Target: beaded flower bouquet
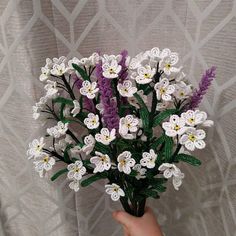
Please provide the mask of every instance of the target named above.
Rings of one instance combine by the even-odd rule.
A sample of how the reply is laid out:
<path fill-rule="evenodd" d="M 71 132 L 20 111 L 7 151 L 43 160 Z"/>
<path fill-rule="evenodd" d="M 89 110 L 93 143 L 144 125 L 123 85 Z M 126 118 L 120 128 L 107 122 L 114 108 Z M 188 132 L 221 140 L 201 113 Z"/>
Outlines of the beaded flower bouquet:
<path fill-rule="evenodd" d="M 197 149 L 203 149 L 206 145 L 204 141 L 206 134 L 203 127 L 214 125 L 212 121 L 208 120 L 205 112 L 196 109 L 215 75 L 215 68 L 208 69 L 203 76 L 198 89 L 193 89 L 183 73 L 182 68 L 177 66 L 178 60 L 178 54 L 167 49 L 154 48 L 131 58 L 127 55 L 127 51 L 123 51 L 120 55 L 99 55 L 95 53 L 87 58 L 68 60 L 64 57 L 47 59 L 45 66 L 41 68 L 42 73 L 39 78 L 45 85 L 46 94 L 33 107 L 33 119 L 49 120 L 53 125 L 46 129 L 46 136 L 31 141 L 27 154 L 29 159 L 33 159 L 36 170 L 42 178 L 47 172 L 51 173 L 51 181 L 66 175 L 69 181 L 69 187 L 77 192 L 81 186 L 85 187 L 98 180 L 105 179 L 104 191 L 115 201 L 120 201 L 125 211 L 136 216 L 144 215 L 145 202 L 148 197 L 159 198 L 160 193 L 166 190 L 165 185 L 168 179 L 172 180 L 174 188 L 178 190 L 182 183 L 185 174 L 176 166 L 182 161 L 197 167 L 201 162 L 189 153 Z M 65 166 L 61 169 L 56 168 L 58 162 L 63 162 Z"/>

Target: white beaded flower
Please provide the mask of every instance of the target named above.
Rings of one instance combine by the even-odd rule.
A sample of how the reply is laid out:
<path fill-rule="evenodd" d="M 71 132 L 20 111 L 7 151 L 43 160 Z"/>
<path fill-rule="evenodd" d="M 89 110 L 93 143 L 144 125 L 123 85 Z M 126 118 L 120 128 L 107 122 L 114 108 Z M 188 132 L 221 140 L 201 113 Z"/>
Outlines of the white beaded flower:
<path fill-rule="evenodd" d="M 108 61 L 103 64 L 102 66 L 103 72 L 103 76 L 106 78 L 112 79 L 113 78 L 117 78 L 119 73 L 120 72 L 122 68 L 121 67 L 116 60 L 113 60 L 109 62 Z"/>
<path fill-rule="evenodd" d="M 78 192 L 80 188 L 80 184 L 79 180 L 73 179 L 73 181 L 69 183 L 69 188 L 75 191 L 76 192 Z"/>
<path fill-rule="evenodd" d="M 163 176 L 167 179 L 173 177 L 172 182 L 175 189 L 178 190 L 182 183 L 182 179 L 184 178 L 184 174 L 180 171 L 180 169 L 173 164 L 168 163 L 164 163 L 157 169 L 162 172 L 163 172 Z"/>
<path fill-rule="evenodd" d="M 61 136 L 66 134 L 66 132 L 68 129 L 68 123 L 64 123 L 61 121 L 59 121 L 56 126 L 52 127 L 47 129 L 47 132 L 49 135 L 54 137 L 57 138 L 61 137 Z"/>
<path fill-rule="evenodd" d="M 86 173 L 86 169 L 83 165 L 82 161 L 78 160 L 74 163 L 72 163 L 67 166 L 68 171 L 69 171 L 67 175 L 68 179 L 74 179 L 78 180 L 82 179 L 82 176 Z"/>
<path fill-rule="evenodd" d="M 121 96 L 126 97 L 132 97 L 134 94 L 135 93 L 137 92 L 137 88 L 136 87 L 132 87 L 132 82 L 128 80 L 125 80 L 122 85 L 120 82 L 117 86 L 117 88 Z"/>
<path fill-rule="evenodd" d="M 118 163 L 118 170 L 121 172 L 125 172 L 123 173 L 130 174 L 131 172 L 131 166 L 132 168 L 135 164 L 135 160 L 132 158 L 130 157 L 132 156 L 131 152 L 127 151 L 126 151 L 122 152 L 122 153 L 118 155 L 117 159 Z"/>
<path fill-rule="evenodd" d="M 92 113 L 89 113 L 87 118 L 84 119 L 84 123 L 87 127 L 89 129 L 94 129 L 98 128 L 99 124 L 100 124 L 99 121 L 99 116 Z"/>
<path fill-rule="evenodd" d="M 170 85 L 168 80 L 167 78 L 163 78 L 162 80 L 161 78 L 161 81 L 155 84 L 154 88 L 156 91 L 157 99 L 160 100 L 169 101 L 173 98 L 171 98 L 171 94 L 173 94 L 175 90 L 175 89 L 174 85 Z"/>
<path fill-rule="evenodd" d="M 87 80 L 85 81 L 83 81 L 82 86 L 80 89 L 80 93 L 85 96 L 86 96 L 90 99 L 91 99 L 95 98 L 96 92 L 100 91 L 99 90 L 99 88 L 97 88 L 97 84 L 96 82 L 92 82 L 92 83 Z"/>
<path fill-rule="evenodd" d="M 176 98 L 181 100 L 189 97 L 189 96 L 192 92 L 191 85 L 186 85 L 186 83 L 182 81 L 180 83 L 176 84 L 175 85 L 175 90 L 174 94 L 173 94 Z"/>
<path fill-rule="evenodd" d="M 87 136 L 84 138 L 84 146 L 82 147 L 82 151 L 86 153 L 86 155 L 88 155 L 92 152 L 95 145 L 95 140 L 94 138 L 91 134 Z"/>
<path fill-rule="evenodd" d="M 207 120 L 207 116 L 206 112 L 197 110 L 193 111 L 194 110 L 189 110 L 181 114 L 181 117 L 185 119 L 186 124 L 193 127 L 194 126 L 201 124 L 204 126 L 211 126 L 215 123 L 213 121 L 209 120 Z"/>
<path fill-rule="evenodd" d="M 137 132 L 139 124 L 139 119 L 132 115 L 128 115 L 126 116 L 121 118 L 119 124 L 119 132 L 123 138 L 131 139 L 135 138 L 135 135 L 131 133 Z"/>
<path fill-rule="evenodd" d="M 114 201 L 117 201 L 121 198 L 119 197 L 124 197 L 125 195 L 124 191 L 120 188 L 120 186 L 114 183 L 110 184 L 105 185 L 106 190 L 105 190 L 107 194 L 111 195 L 111 199 Z"/>
<path fill-rule="evenodd" d="M 140 160 L 140 164 L 143 166 L 148 168 L 151 169 L 155 167 L 155 162 L 157 158 L 157 154 L 155 153 L 153 149 L 149 149 L 151 150 L 148 152 L 144 152 L 142 155 L 142 159 Z"/>
<path fill-rule="evenodd" d="M 184 145 L 188 150 L 193 151 L 196 149 L 194 148 L 201 149 L 205 148 L 206 145 L 203 139 L 206 137 L 206 134 L 204 130 L 200 129 L 198 129 L 198 130 L 192 127 L 189 127 L 181 137 L 179 141 L 180 141 L 180 144 Z"/>
<path fill-rule="evenodd" d="M 42 153 L 43 152 L 43 148 L 45 145 L 44 138 L 42 137 L 38 140 L 39 139 L 34 139 L 29 145 L 29 150 L 28 148 L 27 153 L 28 159 L 39 157 Z"/>
<path fill-rule="evenodd" d="M 66 73 L 68 69 L 65 64 L 66 63 L 63 63 L 59 64 L 54 64 L 50 72 L 52 73 L 50 74 L 57 76 L 61 76 L 65 73 Z"/>
<path fill-rule="evenodd" d="M 81 109 L 79 102 L 76 100 L 73 101 L 74 107 L 71 112 L 73 115 L 74 118 L 80 111 Z"/>
<path fill-rule="evenodd" d="M 146 177 L 145 175 L 147 170 L 144 168 L 143 169 L 141 164 L 137 164 L 133 167 L 133 171 L 134 169 L 137 173 L 136 177 L 135 175 L 136 179 L 140 180 L 139 179 L 147 178 Z"/>
<path fill-rule="evenodd" d="M 96 134 L 95 137 L 96 141 L 103 143 L 105 145 L 109 145 L 116 137 L 115 135 L 116 131 L 117 130 L 113 129 L 110 131 L 106 128 L 102 128 L 100 132 L 100 134 Z"/>
<path fill-rule="evenodd" d="M 154 75 L 155 75 L 156 71 L 156 69 L 154 68 L 152 68 L 148 65 L 144 66 L 146 67 L 141 66 L 143 67 L 138 67 L 137 72 L 138 75 L 135 78 L 136 82 L 139 84 L 146 84 L 151 82 Z"/>
<path fill-rule="evenodd" d="M 38 172 L 41 178 L 42 177 L 43 177 L 45 171 L 47 171 L 51 170 L 54 164 L 55 164 L 55 160 L 54 158 L 49 156 L 48 154 L 44 153 L 39 157 L 38 157 L 36 161 L 34 161 L 35 168 L 36 172 Z"/>
<path fill-rule="evenodd" d="M 47 80 L 50 76 L 50 69 L 46 67 L 42 67 L 41 70 L 42 73 L 41 74 L 39 78 L 39 80 L 43 82 Z"/>
<path fill-rule="evenodd" d="M 102 172 L 106 170 L 109 170 L 111 166 L 111 162 L 109 156 L 106 154 L 104 154 L 100 152 L 95 151 L 97 152 L 95 152 L 96 156 L 93 156 L 90 160 L 91 163 L 95 164 L 96 167 L 95 168 L 93 172 L 95 173 L 100 172 Z"/>
<path fill-rule="evenodd" d="M 163 49 L 160 55 L 161 59 L 162 58 L 160 62 L 160 69 L 162 69 L 166 75 L 170 75 L 173 72 L 179 72 L 181 68 L 177 68 L 173 66 L 176 65 L 179 59 L 177 53 L 171 52 L 171 50 L 166 48 L 167 49 Z"/>
<path fill-rule="evenodd" d="M 57 82 L 55 81 L 53 81 L 47 80 L 47 84 L 44 87 L 45 91 L 46 89 L 46 95 L 44 96 L 48 99 L 49 98 L 55 98 L 58 94 Z"/>
<path fill-rule="evenodd" d="M 185 119 L 182 118 L 177 115 L 173 115 L 171 116 L 170 117 L 169 122 L 163 122 L 162 126 L 165 131 L 165 134 L 170 137 L 175 137 L 177 135 L 181 135 L 186 131 L 187 127 L 185 125 Z"/>

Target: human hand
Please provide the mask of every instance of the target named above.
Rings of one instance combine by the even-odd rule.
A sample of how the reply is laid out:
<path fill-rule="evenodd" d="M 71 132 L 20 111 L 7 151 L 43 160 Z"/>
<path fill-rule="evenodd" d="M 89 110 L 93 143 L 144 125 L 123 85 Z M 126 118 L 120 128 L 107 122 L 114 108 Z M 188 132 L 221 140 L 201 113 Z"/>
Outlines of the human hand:
<path fill-rule="evenodd" d="M 124 231 L 124 236 L 163 236 L 163 235 L 152 210 L 148 207 L 145 210 L 145 214 L 141 217 L 136 217 L 129 214 L 123 211 L 117 211 L 113 212 L 113 218 L 121 224 L 122 224 Z"/>

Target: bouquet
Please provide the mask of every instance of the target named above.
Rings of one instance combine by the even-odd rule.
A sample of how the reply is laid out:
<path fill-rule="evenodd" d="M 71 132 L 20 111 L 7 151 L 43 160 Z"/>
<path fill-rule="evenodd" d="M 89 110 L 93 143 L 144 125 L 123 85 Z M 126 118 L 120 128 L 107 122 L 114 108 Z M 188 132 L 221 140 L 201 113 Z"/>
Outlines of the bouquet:
<path fill-rule="evenodd" d="M 162 50 L 156 47 L 140 53 L 133 58 L 129 57 L 127 51 L 123 51 L 118 55 L 100 55 L 94 52 L 90 57 L 79 59 L 75 57 L 68 61 L 65 57 L 46 59 L 46 65 L 41 68 L 42 73 L 39 78 L 45 84 L 44 88 L 46 92 L 33 107 L 33 118 L 46 122 L 46 135 L 33 140 L 30 144 L 27 153 L 29 159 L 33 159 L 33 163 L 41 178 L 47 173 L 52 173 L 51 180 L 55 180 L 61 176 L 66 175 L 69 181 L 69 188 L 77 192 L 81 186 L 85 187 L 98 180 L 105 179 L 104 189 L 114 202 L 120 200 L 124 210 L 135 216 L 143 216 L 147 197 L 159 198 L 161 193 L 166 190 L 166 182 L 170 179 L 177 191 L 182 183 L 184 176 L 178 166 L 178 162 L 185 162 L 194 166 L 199 166 L 202 162 L 190 154 L 196 149 L 203 149 L 206 145 L 205 141 L 206 133 L 203 128 L 213 126 L 213 121 L 207 119 L 207 113 L 197 109 L 202 99 L 215 75 L 215 67 L 207 70 L 203 76 L 198 89 L 194 89 L 187 79 L 182 67 L 177 65 L 179 60 L 178 54 L 166 48 Z M 55 166 L 64 166 L 60 170 Z M 63 165 L 55 165 L 59 162 L 64 163 Z"/>

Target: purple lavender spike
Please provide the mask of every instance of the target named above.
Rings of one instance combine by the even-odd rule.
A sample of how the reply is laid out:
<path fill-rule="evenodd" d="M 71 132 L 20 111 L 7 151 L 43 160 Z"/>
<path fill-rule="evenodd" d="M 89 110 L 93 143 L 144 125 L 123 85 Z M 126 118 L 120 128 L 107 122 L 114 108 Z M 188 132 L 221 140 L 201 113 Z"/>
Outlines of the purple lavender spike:
<path fill-rule="evenodd" d="M 189 105 L 188 105 L 187 109 L 191 109 L 193 110 L 197 108 L 200 104 L 209 87 L 210 86 L 212 81 L 215 77 L 215 73 L 216 67 L 214 66 L 213 65 L 210 69 L 206 70 L 205 74 L 203 75 L 199 84 L 199 89 L 195 89 L 191 98 L 190 99 Z"/>
<path fill-rule="evenodd" d="M 104 111 L 102 115 L 105 124 L 108 129 L 111 130 L 112 130 L 114 127 L 117 131 L 119 127 L 119 120 L 117 104 L 115 100 L 111 98 L 113 97 L 113 96 L 111 84 L 111 80 L 106 78 L 102 75 L 103 70 L 102 69 L 102 62 L 100 62 L 100 63 L 96 65 L 96 74 L 98 81 L 99 90 L 100 94 L 101 102 L 104 108 Z"/>

